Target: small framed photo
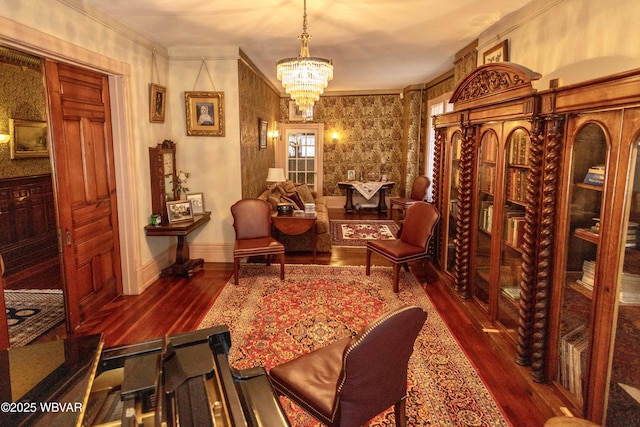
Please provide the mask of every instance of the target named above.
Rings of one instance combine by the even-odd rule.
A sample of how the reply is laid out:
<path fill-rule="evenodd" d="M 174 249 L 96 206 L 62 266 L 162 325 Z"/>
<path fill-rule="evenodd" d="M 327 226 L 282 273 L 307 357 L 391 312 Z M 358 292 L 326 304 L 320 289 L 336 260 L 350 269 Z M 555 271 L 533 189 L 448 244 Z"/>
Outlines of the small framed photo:
<path fill-rule="evenodd" d="M 186 127 L 188 136 L 225 136 L 224 121 L 224 92 L 185 92 Z"/>
<path fill-rule="evenodd" d="M 504 40 L 495 46 L 484 52 L 483 57 L 484 64 L 503 62 L 508 61 L 508 41 Z"/>
<path fill-rule="evenodd" d="M 164 123 L 165 119 L 166 91 L 166 87 L 152 83 L 150 85 L 149 118 L 150 122 L 155 123 Z"/>
<path fill-rule="evenodd" d="M 186 195 L 187 199 L 191 202 L 192 212 L 195 216 L 195 214 L 200 214 L 204 212 L 204 208 L 203 193 L 190 193 Z"/>
<path fill-rule="evenodd" d="M 166 202 L 167 206 L 168 219 L 169 223 L 174 223 L 184 221 L 188 221 L 193 219 L 193 213 L 192 208 L 191 201 L 187 200 L 181 200 L 177 201 L 172 201 Z"/>
<path fill-rule="evenodd" d="M 43 121 L 34 121 L 15 119 L 10 119 L 10 159 L 17 159 L 44 157 L 48 157 L 49 153 L 47 139 L 47 124 Z"/>
<path fill-rule="evenodd" d="M 304 121 L 313 119 L 313 106 L 310 111 L 306 111 L 300 110 L 295 101 L 293 100 L 289 100 L 289 121 Z"/>
<path fill-rule="evenodd" d="M 356 173 L 355 175 L 355 170 L 348 170 L 347 173 L 347 180 L 350 181 L 355 181 Z"/>
<path fill-rule="evenodd" d="M 265 120 L 259 119 L 259 149 L 266 149 L 267 147 L 267 136 L 268 122 Z"/>

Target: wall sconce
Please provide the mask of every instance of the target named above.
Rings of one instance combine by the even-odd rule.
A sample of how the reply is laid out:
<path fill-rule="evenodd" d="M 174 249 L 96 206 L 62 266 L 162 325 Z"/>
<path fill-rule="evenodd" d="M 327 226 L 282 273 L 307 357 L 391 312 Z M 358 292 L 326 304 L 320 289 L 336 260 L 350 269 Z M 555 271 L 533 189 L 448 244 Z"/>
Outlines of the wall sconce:
<path fill-rule="evenodd" d="M 337 143 L 339 139 L 339 137 L 338 132 L 333 132 L 332 137 L 332 141 L 333 143 Z"/>
<path fill-rule="evenodd" d="M 0 143 L 8 143 L 10 139 L 10 135 L 8 134 L 6 134 L 0 133 Z"/>
<path fill-rule="evenodd" d="M 275 143 L 277 141 L 279 134 L 278 130 L 276 129 L 272 131 L 271 134 L 272 141 Z"/>

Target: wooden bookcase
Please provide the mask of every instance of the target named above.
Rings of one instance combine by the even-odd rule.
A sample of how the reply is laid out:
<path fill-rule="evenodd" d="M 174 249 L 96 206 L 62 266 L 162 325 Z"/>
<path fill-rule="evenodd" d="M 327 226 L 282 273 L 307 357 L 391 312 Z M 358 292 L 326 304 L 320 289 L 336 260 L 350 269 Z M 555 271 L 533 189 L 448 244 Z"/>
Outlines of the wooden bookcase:
<path fill-rule="evenodd" d="M 473 303 L 481 324 L 491 323 L 513 350 L 514 363 L 529 367 L 532 381 L 547 384 L 560 401 L 576 415 L 606 425 L 640 424 L 640 404 L 631 397 L 634 389 L 640 389 L 640 368 L 635 360 L 640 350 L 640 167 L 638 148 L 640 137 L 640 70 L 555 89 L 536 91 L 531 82 L 540 76 L 513 63 L 481 65 L 461 82 L 452 97 L 454 111 L 435 118 L 436 137 L 435 160 L 439 174 L 434 180 L 434 200 L 446 221 L 441 221 L 437 248 L 442 277 L 460 297 Z"/>

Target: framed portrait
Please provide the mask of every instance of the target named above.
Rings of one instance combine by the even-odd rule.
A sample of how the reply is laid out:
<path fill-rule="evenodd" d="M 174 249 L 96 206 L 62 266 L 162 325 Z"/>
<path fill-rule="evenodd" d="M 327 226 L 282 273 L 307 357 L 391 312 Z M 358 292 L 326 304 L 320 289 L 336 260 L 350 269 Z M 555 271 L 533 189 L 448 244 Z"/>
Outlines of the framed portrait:
<path fill-rule="evenodd" d="M 166 202 L 167 207 L 168 219 L 169 223 L 174 223 L 184 221 L 188 221 L 193 219 L 193 213 L 191 203 L 191 201 L 187 200 L 180 200 L 176 201 L 170 201 Z"/>
<path fill-rule="evenodd" d="M 289 121 L 304 121 L 313 119 L 313 106 L 310 111 L 306 112 L 301 110 L 297 105 L 294 100 L 289 100 Z"/>
<path fill-rule="evenodd" d="M 191 202 L 192 214 L 200 214 L 204 213 L 204 208 L 203 193 L 188 193 L 186 196 L 187 200 Z"/>
<path fill-rule="evenodd" d="M 508 61 L 508 41 L 504 40 L 495 46 L 484 52 L 483 56 L 484 64 L 503 62 Z"/>
<path fill-rule="evenodd" d="M 49 153 L 47 140 L 48 140 L 47 124 L 43 121 L 34 121 L 15 119 L 10 119 L 10 155 L 11 159 L 33 158 L 44 157 L 48 157 Z"/>
<path fill-rule="evenodd" d="M 224 121 L 224 92 L 185 92 L 186 127 L 188 136 L 225 136 Z"/>
<path fill-rule="evenodd" d="M 355 181 L 356 177 L 355 170 L 348 170 L 347 173 L 347 180 L 350 181 Z"/>
<path fill-rule="evenodd" d="M 166 91 L 166 87 L 152 83 L 150 85 L 149 114 L 149 118 L 150 122 L 155 123 L 164 123 L 165 119 Z"/>
<path fill-rule="evenodd" d="M 265 120 L 259 119 L 259 149 L 266 149 L 267 147 L 267 136 L 268 122 Z"/>

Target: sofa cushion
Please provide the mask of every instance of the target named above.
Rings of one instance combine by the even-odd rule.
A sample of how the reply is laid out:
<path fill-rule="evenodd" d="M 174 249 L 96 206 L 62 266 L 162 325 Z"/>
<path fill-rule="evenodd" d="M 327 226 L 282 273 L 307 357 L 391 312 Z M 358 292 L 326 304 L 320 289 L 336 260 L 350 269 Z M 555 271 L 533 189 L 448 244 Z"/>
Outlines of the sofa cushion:
<path fill-rule="evenodd" d="M 289 196 L 293 194 L 296 193 L 295 183 L 291 181 L 286 181 L 277 185 L 277 189 L 282 194 L 280 195 Z"/>
<path fill-rule="evenodd" d="M 280 197 L 283 202 L 293 203 L 295 209 L 300 209 L 304 210 L 304 202 L 303 202 L 298 194 L 294 192 L 294 193 L 291 194 L 286 196 L 283 195 Z"/>
<path fill-rule="evenodd" d="M 300 197 L 304 203 L 315 203 L 315 200 L 311 191 L 306 183 L 301 183 L 303 184 L 296 184 L 295 188 L 297 193 Z"/>

